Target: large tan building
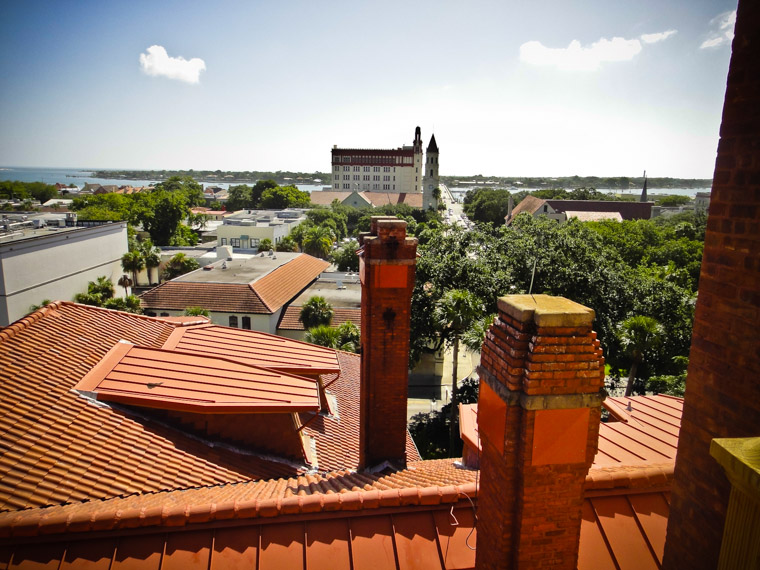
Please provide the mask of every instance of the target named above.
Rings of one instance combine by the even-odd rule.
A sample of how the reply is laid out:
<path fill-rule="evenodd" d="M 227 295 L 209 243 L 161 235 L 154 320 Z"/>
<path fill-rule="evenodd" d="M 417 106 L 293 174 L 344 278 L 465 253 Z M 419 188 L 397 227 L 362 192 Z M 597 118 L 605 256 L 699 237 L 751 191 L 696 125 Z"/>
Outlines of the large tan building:
<path fill-rule="evenodd" d="M 416 127 L 413 145 L 407 145 L 394 149 L 339 148 L 336 144 L 332 150 L 331 170 L 333 175 L 332 191 L 360 191 L 395 193 L 423 193 L 423 148 L 420 127 Z M 428 151 L 434 148 L 436 169 L 437 171 L 438 150 L 433 136 Z"/>

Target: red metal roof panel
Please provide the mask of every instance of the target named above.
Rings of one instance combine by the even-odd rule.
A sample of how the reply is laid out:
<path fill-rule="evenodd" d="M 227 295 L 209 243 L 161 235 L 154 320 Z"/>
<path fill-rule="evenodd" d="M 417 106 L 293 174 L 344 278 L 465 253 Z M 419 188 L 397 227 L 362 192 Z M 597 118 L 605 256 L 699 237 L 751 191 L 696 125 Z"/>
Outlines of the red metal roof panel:
<path fill-rule="evenodd" d="M 221 356 L 248 365 L 262 367 L 287 373 L 306 374 L 328 374 L 337 373 L 341 371 L 336 351 L 323 347 L 258 331 L 247 330 L 211 325 L 205 326 L 176 329 L 162 348 L 211 356 Z"/>
<path fill-rule="evenodd" d="M 224 359 L 159 349 L 138 347 L 127 343 L 117 343 L 98 365 L 91 370 L 74 389 L 95 392 L 99 400 L 120 402 L 148 407 L 209 413 L 284 412 L 316 411 L 320 408 L 316 382 L 311 379 L 289 375 Z"/>

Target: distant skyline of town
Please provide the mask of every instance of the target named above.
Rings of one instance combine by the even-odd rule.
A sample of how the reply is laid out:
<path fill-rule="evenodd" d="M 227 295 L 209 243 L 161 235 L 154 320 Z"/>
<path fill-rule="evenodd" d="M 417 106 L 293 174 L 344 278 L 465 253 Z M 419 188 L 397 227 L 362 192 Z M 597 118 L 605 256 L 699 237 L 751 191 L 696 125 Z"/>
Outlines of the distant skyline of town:
<path fill-rule="evenodd" d="M 278 3 L 224 1 L 213 6 L 178 2 L 114 4 L 85 1 L 70 5 L 47 1 L 4 5 L 0 17 L 0 71 L 8 87 L 0 94 L 0 163 L 16 166 L 113 169 L 184 169 L 329 171 L 331 147 L 394 148 L 413 143 L 409 133 L 419 124 L 425 141 L 434 133 L 440 147 L 441 175 L 512 173 L 516 176 L 638 176 L 644 169 L 663 177 L 710 178 L 713 174 L 736 3 L 729 0 L 612 2 L 589 0 L 579 5 L 547 0 L 534 4 L 473 2 L 465 11 L 458 3 L 385 4 L 383 11 L 364 4 L 337 2 L 316 5 L 298 1 Z"/>

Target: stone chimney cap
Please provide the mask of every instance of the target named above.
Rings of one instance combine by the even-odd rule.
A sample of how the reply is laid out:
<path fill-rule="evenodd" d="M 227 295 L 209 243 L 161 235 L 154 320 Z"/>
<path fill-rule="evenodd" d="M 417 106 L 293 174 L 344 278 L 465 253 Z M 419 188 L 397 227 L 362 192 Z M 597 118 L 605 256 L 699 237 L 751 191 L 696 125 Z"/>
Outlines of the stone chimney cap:
<path fill-rule="evenodd" d="M 595 315 L 594 310 L 566 298 L 540 294 L 534 295 L 511 295 L 498 298 L 498 309 L 521 322 L 526 323 L 532 321 L 538 326 L 545 327 L 578 327 L 591 326 Z"/>

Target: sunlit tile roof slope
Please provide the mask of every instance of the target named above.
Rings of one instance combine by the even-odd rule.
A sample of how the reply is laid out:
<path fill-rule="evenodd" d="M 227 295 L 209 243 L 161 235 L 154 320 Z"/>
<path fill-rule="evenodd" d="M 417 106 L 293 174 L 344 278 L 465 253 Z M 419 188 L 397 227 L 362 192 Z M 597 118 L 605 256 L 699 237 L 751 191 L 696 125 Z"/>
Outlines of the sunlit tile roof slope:
<path fill-rule="evenodd" d="M 199 306 L 212 311 L 238 313 L 265 314 L 271 313 L 258 295 L 247 284 L 231 283 L 201 283 L 177 281 L 168 281 L 148 291 L 141 296 L 141 306 L 146 309 L 159 310 L 183 310 L 191 306 Z"/>
<path fill-rule="evenodd" d="M 330 266 L 329 262 L 304 254 L 302 254 L 252 283 L 251 287 L 270 312 L 274 312 L 293 299 L 316 278 Z"/>
<path fill-rule="evenodd" d="M 76 390 L 95 393 L 98 400 L 171 410 L 207 413 L 294 412 L 319 410 L 319 397 L 315 380 L 293 375 L 287 375 L 265 368 L 256 367 L 217 357 L 200 356 L 192 353 L 141 347 L 121 342 L 115 345 L 98 365 L 94 368 L 75 386 Z"/>
<path fill-rule="evenodd" d="M 177 328 L 167 340 L 163 348 L 204 355 L 226 357 L 245 364 L 263 367 L 294 374 L 328 374 L 337 373 L 341 370 L 335 350 L 262 332 L 210 325 L 190 328 Z"/>
<path fill-rule="evenodd" d="M 213 447 L 143 417 L 89 401 L 71 389 L 121 340 L 149 347 L 161 347 L 178 325 L 157 319 L 58 301 L 35 312 L 0 331 L 0 510 L 12 509 L 118 496 L 124 494 L 241 481 L 256 478 L 288 476 L 296 472 L 291 465 L 239 454 L 219 446 Z"/>
<path fill-rule="evenodd" d="M 301 331 L 305 330 L 303 323 L 299 319 L 302 307 L 290 305 L 284 310 L 277 328 L 283 330 L 290 330 Z M 349 320 L 358 327 L 360 327 L 361 321 L 361 308 L 345 308 L 333 307 L 333 317 L 330 326 L 334 328 L 340 326 Z"/>
<path fill-rule="evenodd" d="M 358 355 L 337 351 L 342 372 L 335 382 L 329 385 L 328 389 L 335 397 L 338 403 L 338 418 L 322 415 L 304 413 L 300 414 L 302 424 L 306 425 L 304 433 L 315 438 L 319 471 L 323 472 L 344 469 L 357 469 L 359 462 L 359 427 L 360 359 Z M 407 457 L 410 462 L 420 459 L 419 453 L 407 431 Z"/>

